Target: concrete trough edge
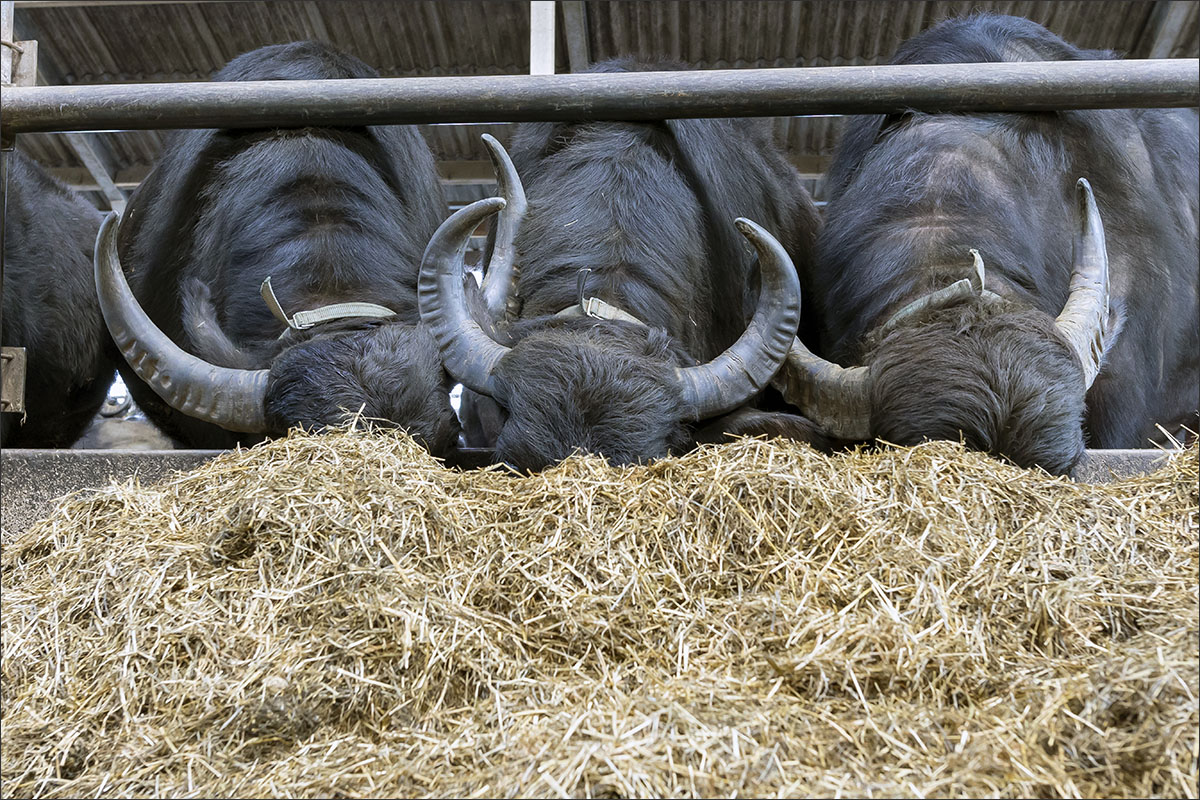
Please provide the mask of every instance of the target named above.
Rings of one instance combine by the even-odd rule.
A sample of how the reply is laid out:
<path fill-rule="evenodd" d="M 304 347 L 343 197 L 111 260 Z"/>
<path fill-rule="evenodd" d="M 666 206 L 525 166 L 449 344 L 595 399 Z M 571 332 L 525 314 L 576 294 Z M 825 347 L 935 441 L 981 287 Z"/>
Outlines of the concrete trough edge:
<path fill-rule="evenodd" d="M 6 540 L 26 530 L 36 521 L 50 514 L 61 497 L 76 490 L 102 488 L 114 481 L 123 481 L 136 474 L 144 484 L 155 482 L 179 471 L 192 469 L 226 451 L 212 450 L 53 450 L 5 449 L 0 452 L 0 539 Z M 1173 450 L 1088 450 L 1071 477 L 1080 482 L 1106 482 L 1148 473 L 1164 465 L 1169 457 L 1183 451 Z"/>

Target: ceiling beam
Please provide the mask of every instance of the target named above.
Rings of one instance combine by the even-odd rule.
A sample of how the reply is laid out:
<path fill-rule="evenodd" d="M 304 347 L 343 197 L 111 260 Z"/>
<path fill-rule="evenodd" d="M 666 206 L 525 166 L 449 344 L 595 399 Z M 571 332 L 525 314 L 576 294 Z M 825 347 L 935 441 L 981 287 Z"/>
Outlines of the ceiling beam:
<path fill-rule="evenodd" d="M 457 161 L 441 161 L 437 163 L 438 172 L 443 184 L 484 184 L 496 182 L 494 167 L 490 160 L 461 160 Z"/>
<path fill-rule="evenodd" d="M 1149 59 L 1169 58 L 1181 32 L 1190 10 L 1194 3 L 1186 0 L 1157 0 L 1146 29 L 1140 39 L 1137 51 L 1143 53 L 1141 57 Z"/>
<path fill-rule="evenodd" d="M 563 35 L 567 45 L 569 71 L 573 73 L 585 71 L 591 65 L 591 58 L 588 34 L 586 4 L 585 0 L 560 0 L 563 18 Z"/>
<path fill-rule="evenodd" d="M 112 210 L 123 214 L 126 202 L 126 196 L 123 190 L 118 187 L 113 176 L 113 160 L 101 142 L 96 137 L 81 133 L 64 133 L 65 140 L 93 178 L 96 186 L 103 195 Z"/>
<path fill-rule="evenodd" d="M 815 155 L 795 153 L 787 153 L 787 158 L 800 173 L 802 179 L 817 179 L 823 177 L 828 170 L 831 158 L 825 155 Z"/>
<path fill-rule="evenodd" d="M 52 176 L 69 187 L 77 191 L 101 191 L 90 171 L 85 167 L 59 167 L 47 169 Z M 123 190 L 131 190 L 137 187 L 145 178 L 150 171 L 150 167 L 142 165 L 118 169 L 113 173 L 113 181 L 117 187 Z"/>
<path fill-rule="evenodd" d="M 450 160 L 436 162 L 441 182 L 446 185 L 487 185 L 497 182 L 491 160 Z M 70 187 L 79 191 L 101 191 L 91 171 L 80 167 L 60 167 L 47 170 L 55 177 Z M 814 180 L 823 177 L 827 170 L 830 160 L 828 156 L 791 154 L 788 158 L 800 173 L 802 179 Z M 152 168 L 144 164 L 129 167 L 118 169 L 111 173 L 116 187 L 125 190 L 136 188 Z"/>
<path fill-rule="evenodd" d="M 83 7 L 155 5 L 190 4 L 199 3 L 234 2 L 239 0 L 15 0 L 15 4 L 18 9 L 37 9 Z"/>
<path fill-rule="evenodd" d="M 116 159 L 103 139 L 96 135 L 83 133 L 64 133 L 63 139 L 92 177 L 95 186 L 103 195 L 110 209 L 120 212 L 124 212 L 127 196 L 113 178 L 116 163 Z M 40 85 L 61 85 L 65 83 L 62 72 L 47 49 L 40 46 L 37 67 L 37 80 Z M 24 39 L 44 41 L 37 27 L 23 15 L 15 19 L 15 28 L 19 36 Z"/>

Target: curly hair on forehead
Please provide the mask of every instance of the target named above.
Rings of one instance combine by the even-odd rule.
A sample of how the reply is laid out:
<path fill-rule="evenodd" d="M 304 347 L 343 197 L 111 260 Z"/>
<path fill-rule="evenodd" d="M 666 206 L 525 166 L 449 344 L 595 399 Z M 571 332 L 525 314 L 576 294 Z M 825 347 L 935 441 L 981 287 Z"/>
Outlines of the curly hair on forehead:
<path fill-rule="evenodd" d="M 359 411 L 376 425 L 403 427 L 437 456 L 446 454 L 455 446 L 460 428 L 446 393 L 444 377 L 435 341 L 424 326 L 398 323 L 356 325 L 331 334 L 319 335 L 286 348 L 273 363 L 265 401 L 266 417 L 278 435 L 294 424 L 316 430 Z"/>
<path fill-rule="evenodd" d="M 507 409 L 507 420 L 496 442 L 496 458 L 520 469 L 538 470 L 565 458 L 577 449 L 601 454 L 614 464 L 633 463 L 684 451 L 690 444 L 691 426 L 684 421 L 687 411 L 672 370 L 695 363 L 662 329 L 647 329 L 627 323 L 611 322 L 563 330 L 558 325 L 551 336 L 531 334 L 521 341 L 499 369 L 496 396 Z"/>
<path fill-rule="evenodd" d="M 1021 466 L 1039 466 L 1052 473 L 1065 474 L 1074 466 L 1086 447 L 1081 426 L 1085 411 L 1082 370 L 1071 348 L 1055 332 L 1053 319 L 1037 310 L 990 309 L 977 300 L 935 311 L 892 332 L 877 344 L 872 359 L 872 428 L 879 439 L 906 446 L 931 438 L 960 439 L 970 447 L 1001 456 Z"/>

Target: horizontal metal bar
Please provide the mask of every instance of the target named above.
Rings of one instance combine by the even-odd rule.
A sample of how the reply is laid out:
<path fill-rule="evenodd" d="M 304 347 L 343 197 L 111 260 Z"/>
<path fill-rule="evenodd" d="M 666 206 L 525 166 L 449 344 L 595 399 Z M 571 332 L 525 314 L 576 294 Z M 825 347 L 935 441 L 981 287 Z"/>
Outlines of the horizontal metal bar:
<path fill-rule="evenodd" d="M 1199 59 L 1132 61 L 1028 62 L 942 65 L 883 66 L 508 76 L 488 76 L 310 81 L 217 82 L 16 87 L 4 91 L 2 132 L 5 139 L 21 133 L 125 128 L 145 129 L 606 119 L 637 120 L 685 117 L 781 116 L 820 113 L 887 113 L 911 109 L 930 111 L 1028 111 L 1067 108 L 1172 107 L 1200 106 Z"/>

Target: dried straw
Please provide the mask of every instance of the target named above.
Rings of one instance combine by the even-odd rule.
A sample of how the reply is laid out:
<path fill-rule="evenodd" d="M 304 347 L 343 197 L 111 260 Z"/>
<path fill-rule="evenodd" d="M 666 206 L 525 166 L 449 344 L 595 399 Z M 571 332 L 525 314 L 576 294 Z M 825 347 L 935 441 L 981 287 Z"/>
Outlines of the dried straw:
<path fill-rule="evenodd" d="M 1195 446 L 1150 476 L 1104 485 L 1079 484 L 1003 464 L 950 443 L 825 456 L 801 445 L 745 440 L 640 467 L 617 469 L 583 456 L 536 476 L 445 470 L 404 435 L 344 433 L 299 435 L 231 454 L 151 488 L 127 482 L 65 504 L 3 551 L 2 774 L 4 796 L 795 796 L 1197 796 L 1198 741 L 1198 455 Z"/>

